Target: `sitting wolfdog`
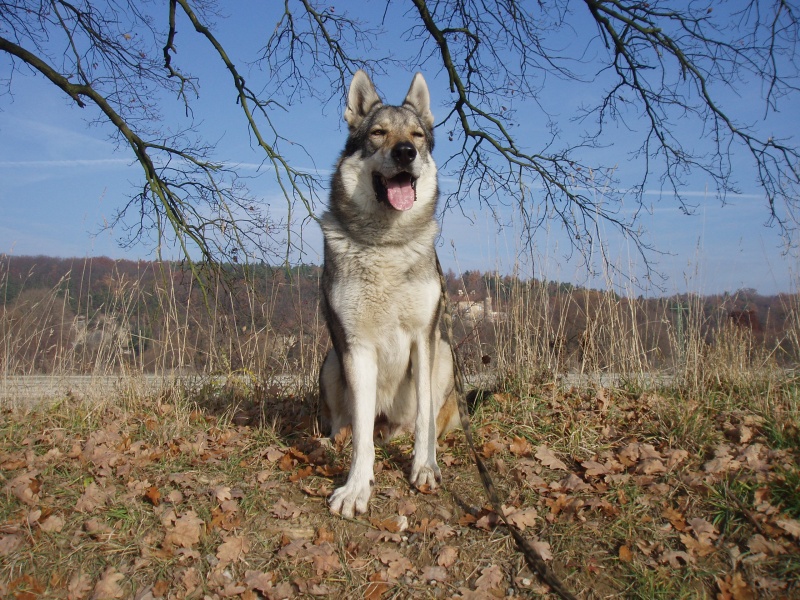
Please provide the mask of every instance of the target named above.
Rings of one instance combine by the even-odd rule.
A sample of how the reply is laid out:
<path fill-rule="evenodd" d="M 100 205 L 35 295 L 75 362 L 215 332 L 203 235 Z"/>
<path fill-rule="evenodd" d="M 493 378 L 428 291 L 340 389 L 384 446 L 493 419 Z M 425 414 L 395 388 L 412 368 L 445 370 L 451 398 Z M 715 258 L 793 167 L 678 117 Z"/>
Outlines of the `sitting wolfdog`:
<path fill-rule="evenodd" d="M 433 146 L 433 121 L 427 84 L 421 74 L 416 74 L 402 106 L 383 105 L 368 74 L 358 70 L 350 86 L 344 117 L 350 133 L 332 179 L 329 209 L 321 219 L 324 236 L 323 309 L 333 345 L 320 370 L 320 387 L 323 409 L 332 436 L 352 424 L 353 446 L 352 465 L 345 485 L 335 490 L 329 501 L 332 512 L 348 517 L 366 511 L 374 483 L 374 453 L 373 430 L 377 416 L 387 419 L 392 434 L 404 428 L 415 433 L 414 454 L 409 481 L 419 488 L 434 490 L 442 479 L 436 458 L 436 439 L 457 425 L 459 417 L 453 386 L 453 366 L 450 346 L 441 339 L 439 328 L 441 287 L 434 242 L 439 230 L 434 216 L 438 197 L 437 170 L 431 154 Z"/>

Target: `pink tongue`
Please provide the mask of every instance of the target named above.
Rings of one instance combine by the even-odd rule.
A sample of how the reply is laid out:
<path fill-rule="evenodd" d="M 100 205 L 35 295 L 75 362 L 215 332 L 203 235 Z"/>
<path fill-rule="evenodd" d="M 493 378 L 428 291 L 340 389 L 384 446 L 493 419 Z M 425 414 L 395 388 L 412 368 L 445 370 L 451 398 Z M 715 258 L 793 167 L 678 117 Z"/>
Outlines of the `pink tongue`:
<path fill-rule="evenodd" d="M 386 185 L 388 201 L 396 210 L 402 211 L 409 210 L 413 206 L 415 198 L 415 191 L 411 183 L 410 177 L 397 177 L 396 178 L 387 180 Z"/>

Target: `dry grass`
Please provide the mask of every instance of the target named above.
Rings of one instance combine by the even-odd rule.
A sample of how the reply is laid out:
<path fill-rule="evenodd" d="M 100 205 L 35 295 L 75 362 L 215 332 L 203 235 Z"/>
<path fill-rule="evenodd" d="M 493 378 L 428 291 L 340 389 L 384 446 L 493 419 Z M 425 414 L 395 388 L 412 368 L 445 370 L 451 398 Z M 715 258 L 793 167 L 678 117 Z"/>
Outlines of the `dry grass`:
<path fill-rule="evenodd" d="M 351 521 L 330 516 L 323 498 L 346 477 L 350 447 L 331 444 L 317 434 L 314 377 L 325 338 L 305 340 L 311 352 L 263 358 L 271 332 L 256 321 L 224 325 L 199 318 L 188 297 L 165 285 L 157 302 L 165 322 L 148 348 L 159 347 L 162 372 L 169 373 L 202 343 L 208 358 L 198 376 L 173 378 L 156 392 L 137 383 L 145 368 L 140 355 L 127 356 L 109 346 L 91 351 L 92 372 L 123 374 L 115 395 L 88 401 L 64 393 L 39 404 L 4 409 L 0 426 L 0 594 L 3 598 L 283 598 L 343 595 L 374 598 L 526 597 L 547 592 L 527 569 L 487 503 L 460 433 L 451 434 L 439 448 L 445 487 L 433 496 L 417 493 L 406 483 L 413 441 L 403 437 L 379 449 L 376 492 L 368 515 Z M 480 394 L 473 417 L 477 439 L 510 514 L 540 546 L 569 588 L 586 598 L 786 598 L 800 595 L 800 506 L 796 492 L 800 479 L 800 382 L 754 334 L 688 302 L 687 318 L 657 339 L 650 316 L 624 297 L 580 290 L 551 295 L 543 287 L 517 290 L 506 316 L 484 327 L 493 337 L 493 367 L 503 374 L 496 385 Z M 74 308 L 55 291 L 26 299 L 28 309 L 4 314 L 2 336 L 6 371 L 35 372 L 35 355 L 67 370 L 72 359 L 56 350 L 50 336 L 70 336 L 58 315 L 73 319 Z M 136 312 L 132 284 L 121 285 L 116 307 L 145 330 L 152 324 Z M 578 357 L 563 339 L 568 319 L 583 319 L 585 335 Z M 781 344 L 798 349 L 800 322 L 796 305 Z M 671 361 L 666 378 L 645 377 L 667 348 Z M 486 349 L 486 340 L 475 334 L 462 349 L 479 357 Z M 577 371 L 585 376 L 574 386 L 563 377 Z"/>

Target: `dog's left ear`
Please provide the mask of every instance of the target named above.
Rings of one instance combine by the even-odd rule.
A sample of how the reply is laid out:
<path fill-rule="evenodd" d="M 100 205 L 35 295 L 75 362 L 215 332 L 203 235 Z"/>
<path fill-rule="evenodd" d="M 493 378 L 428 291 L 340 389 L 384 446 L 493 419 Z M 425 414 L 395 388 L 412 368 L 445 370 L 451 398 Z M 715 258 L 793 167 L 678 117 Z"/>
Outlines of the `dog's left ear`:
<path fill-rule="evenodd" d="M 430 97 L 428 87 L 424 78 L 421 73 L 417 73 L 414 77 L 406 97 L 403 104 L 414 110 L 429 128 L 433 128 L 434 118 L 430 108 Z"/>

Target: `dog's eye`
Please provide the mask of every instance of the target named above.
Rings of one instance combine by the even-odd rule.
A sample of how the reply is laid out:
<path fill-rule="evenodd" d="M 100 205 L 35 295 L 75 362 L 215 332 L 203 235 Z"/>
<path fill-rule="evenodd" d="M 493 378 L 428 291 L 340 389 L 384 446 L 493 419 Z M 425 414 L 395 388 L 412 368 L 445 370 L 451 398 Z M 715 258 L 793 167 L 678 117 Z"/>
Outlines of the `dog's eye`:
<path fill-rule="evenodd" d="M 422 131 L 414 131 L 412 134 L 413 137 L 418 139 L 422 139 L 426 136 L 425 135 Z"/>
<path fill-rule="evenodd" d="M 383 129 L 378 128 L 371 131 L 371 135 L 377 137 L 382 137 L 386 135 L 386 131 Z"/>

